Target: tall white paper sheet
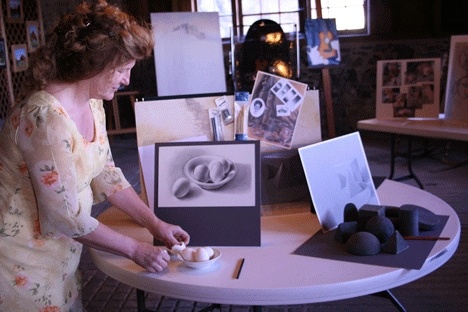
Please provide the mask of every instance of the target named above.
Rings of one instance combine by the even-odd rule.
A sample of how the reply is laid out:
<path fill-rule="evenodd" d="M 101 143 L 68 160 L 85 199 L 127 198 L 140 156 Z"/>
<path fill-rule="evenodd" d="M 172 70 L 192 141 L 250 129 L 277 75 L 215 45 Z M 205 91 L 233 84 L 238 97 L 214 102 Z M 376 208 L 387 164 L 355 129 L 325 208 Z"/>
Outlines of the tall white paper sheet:
<path fill-rule="evenodd" d="M 151 13 L 151 20 L 155 41 L 154 53 L 158 96 L 165 96 L 199 94 L 226 92 L 226 84 L 222 45 L 219 28 L 219 17 L 217 12 L 199 12 L 195 13 L 189 12 Z"/>

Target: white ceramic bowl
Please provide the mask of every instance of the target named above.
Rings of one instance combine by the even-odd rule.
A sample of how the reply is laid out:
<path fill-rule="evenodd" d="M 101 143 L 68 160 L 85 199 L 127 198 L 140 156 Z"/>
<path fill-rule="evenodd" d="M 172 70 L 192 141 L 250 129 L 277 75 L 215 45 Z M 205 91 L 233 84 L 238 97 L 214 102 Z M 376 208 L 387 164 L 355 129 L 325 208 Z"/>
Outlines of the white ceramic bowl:
<path fill-rule="evenodd" d="M 225 158 L 220 156 L 210 155 L 201 155 L 203 156 L 198 156 L 188 161 L 184 167 L 184 172 L 188 179 L 192 182 L 198 185 L 202 188 L 207 190 L 211 190 L 219 188 L 227 183 L 233 179 L 236 174 L 236 168 L 235 164 L 231 161 Z M 223 180 L 216 182 L 201 182 L 194 178 L 193 172 L 196 166 L 201 165 L 207 165 L 214 160 L 227 161 L 229 167 Z"/>
<path fill-rule="evenodd" d="M 177 254 L 177 257 L 187 266 L 194 269 L 200 269 L 207 268 L 214 264 L 221 255 L 220 251 L 217 249 L 213 249 L 213 255 L 209 260 L 203 261 L 187 261 L 183 259 L 181 253 Z"/>

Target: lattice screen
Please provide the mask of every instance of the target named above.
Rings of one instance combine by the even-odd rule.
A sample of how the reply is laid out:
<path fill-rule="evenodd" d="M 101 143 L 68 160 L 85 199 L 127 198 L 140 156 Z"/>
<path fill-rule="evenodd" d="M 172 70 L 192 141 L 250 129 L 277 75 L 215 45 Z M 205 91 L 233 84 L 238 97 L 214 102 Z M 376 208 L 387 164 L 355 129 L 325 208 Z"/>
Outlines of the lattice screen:
<path fill-rule="evenodd" d="M 38 38 L 42 44 L 44 37 L 42 27 L 42 20 L 40 4 L 40 0 L 1 0 L 1 14 L 0 23 L 1 31 L 0 35 L 5 41 L 5 48 L 7 55 L 7 64 L 6 68 L 0 68 L 0 119 L 4 118 L 10 106 L 14 104 L 15 95 L 17 96 L 25 79 L 25 71 L 13 72 L 13 62 L 15 62 L 15 58 L 12 54 L 11 45 L 24 44 L 28 46 L 27 38 L 26 21 L 34 21 L 38 22 L 39 28 Z M 11 8 L 14 3 L 22 2 L 22 14 L 22 18 L 18 19 L 14 19 L 8 18 L 13 14 L 8 14 L 8 11 L 13 12 Z M 13 16 L 17 16 L 15 10 Z M 10 7 L 7 6 L 11 3 Z"/>

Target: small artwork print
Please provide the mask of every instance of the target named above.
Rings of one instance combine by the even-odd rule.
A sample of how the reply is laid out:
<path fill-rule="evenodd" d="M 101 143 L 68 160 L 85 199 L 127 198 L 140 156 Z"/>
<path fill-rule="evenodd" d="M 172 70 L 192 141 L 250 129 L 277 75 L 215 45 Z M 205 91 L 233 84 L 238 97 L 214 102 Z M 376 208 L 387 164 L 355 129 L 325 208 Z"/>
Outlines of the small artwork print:
<path fill-rule="evenodd" d="M 306 19 L 305 24 L 305 32 L 307 45 L 306 50 L 307 48 L 308 65 L 312 67 L 328 65 L 335 65 L 340 63 L 341 59 L 340 49 L 337 29 L 336 28 L 336 23 L 335 19 Z"/>
<path fill-rule="evenodd" d="M 5 40 L 0 38 L 0 68 L 5 68 L 6 66 L 6 53 Z"/>
<path fill-rule="evenodd" d="M 437 118 L 440 112 L 439 104 L 440 84 L 440 73 L 441 63 L 440 59 L 433 58 L 431 59 L 397 60 L 392 60 L 378 61 L 377 66 L 377 79 L 376 116 L 379 119 L 394 118 L 422 117 Z"/>
<path fill-rule="evenodd" d="M 14 22 L 12 23 L 19 22 L 23 22 L 23 15 L 22 0 L 7 0 L 7 18 L 8 22 Z"/>
<path fill-rule="evenodd" d="M 448 70 L 447 85 L 445 99 L 445 109 L 444 107 L 445 118 L 455 120 L 464 121 L 468 121 L 468 35 L 461 35 L 459 36 L 452 36 L 451 40 L 450 49 L 449 66 Z"/>
<path fill-rule="evenodd" d="M 248 137 L 251 139 L 260 140 L 263 142 L 284 148 L 290 149 L 292 145 L 292 140 L 298 118 L 308 85 L 264 72 L 258 70 L 250 101 L 248 121 Z"/>
<path fill-rule="evenodd" d="M 27 70 L 29 66 L 27 46 L 25 44 L 21 44 L 19 45 L 12 45 L 11 47 L 12 55 L 13 67 L 12 65 L 13 71 L 14 72 L 19 72 Z"/>
<path fill-rule="evenodd" d="M 32 21 L 27 21 L 26 24 L 27 38 L 29 52 L 35 52 L 40 45 L 39 29 L 39 25 L 38 22 Z"/>
<path fill-rule="evenodd" d="M 372 178 L 359 132 L 353 133 L 299 148 L 299 153 L 316 214 L 324 232 L 334 229 L 344 221 L 344 207 L 349 203 L 354 204 L 358 209 L 365 204 L 380 204 Z"/>

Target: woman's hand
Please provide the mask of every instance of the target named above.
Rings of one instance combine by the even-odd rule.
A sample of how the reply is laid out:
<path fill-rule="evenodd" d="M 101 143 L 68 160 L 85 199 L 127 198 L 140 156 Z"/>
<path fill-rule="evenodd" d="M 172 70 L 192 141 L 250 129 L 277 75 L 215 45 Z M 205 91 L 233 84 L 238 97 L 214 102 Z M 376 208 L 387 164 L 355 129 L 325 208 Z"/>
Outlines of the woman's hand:
<path fill-rule="evenodd" d="M 140 242 L 138 244 L 132 257 L 131 257 L 133 261 L 144 268 L 153 273 L 160 272 L 167 266 L 170 259 L 170 257 L 166 250 L 154 246 L 148 243 Z"/>
<path fill-rule="evenodd" d="M 157 218 L 156 224 L 152 227 L 148 228 L 152 235 L 159 240 L 164 243 L 167 248 L 171 248 L 175 245 L 183 242 L 188 245 L 190 238 L 189 234 L 185 231 L 179 226 L 167 223 Z"/>

